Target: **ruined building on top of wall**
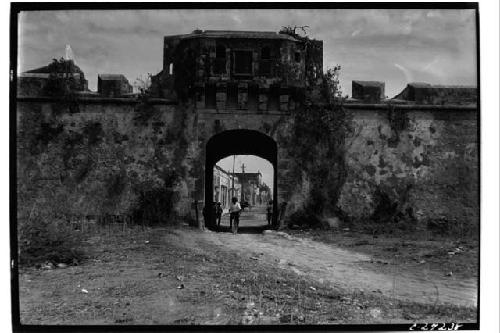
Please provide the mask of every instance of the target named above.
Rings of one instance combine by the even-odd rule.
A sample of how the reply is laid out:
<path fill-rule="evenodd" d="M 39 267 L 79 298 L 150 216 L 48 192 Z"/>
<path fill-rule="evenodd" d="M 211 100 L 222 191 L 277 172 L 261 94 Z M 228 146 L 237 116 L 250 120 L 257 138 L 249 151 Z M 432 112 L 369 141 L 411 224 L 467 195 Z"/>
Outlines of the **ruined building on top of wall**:
<path fill-rule="evenodd" d="M 125 96 L 133 92 L 132 86 L 123 74 L 98 74 L 98 92 L 101 96 L 112 97 L 116 97 Z"/>
<path fill-rule="evenodd" d="M 98 92 L 89 91 L 82 71 L 73 63 L 55 68 L 49 66 L 20 74 L 17 83 L 17 142 L 19 219 L 29 214 L 28 208 L 44 198 L 50 210 L 74 216 L 101 216 L 110 214 L 166 224 L 175 217 L 192 218 L 196 215 L 194 202 L 214 201 L 214 166 L 218 159 L 234 154 L 252 154 L 268 159 L 275 170 L 273 188 L 268 190 L 277 206 L 288 202 L 285 218 L 302 207 L 309 195 L 307 176 L 292 172 L 295 161 L 289 153 L 293 114 L 304 110 L 298 96 L 316 83 L 323 70 L 323 41 L 305 40 L 289 34 L 266 32 L 196 30 L 189 34 L 164 37 L 163 70 L 153 77 L 149 98 L 145 101 L 130 93 L 130 86 L 123 75 L 100 75 Z M 385 82 L 356 80 L 352 84 L 352 96 L 342 104 L 351 116 L 353 130 L 344 138 L 345 176 L 336 205 L 345 218 L 370 221 L 406 219 L 418 225 L 441 225 L 444 220 L 456 225 L 478 227 L 478 122 L 477 91 L 475 87 L 437 86 L 411 82 L 394 98 L 385 97 Z M 45 85 L 58 76 L 75 78 L 74 93 L 69 100 L 46 95 Z M 58 203 L 62 207 L 50 208 L 52 203 Z"/>
<path fill-rule="evenodd" d="M 79 92 L 83 93 L 88 91 L 88 83 L 82 70 L 75 64 L 73 60 L 66 60 L 62 61 L 54 61 L 48 65 L 21 73 L 18 78 L 17 87 L 18 96 L 38 96 L 47 95 L 49 87 L 47 85 L 54 77 L 63 78 L 72 78 L 74 81 L 72 88 L 75 92 Z"/>
<path fill-rule="evenodd" d="M 307 47 L 304 41 L 287 34 L 273 32 L 196 30 L 189 34 L 164 37 L 163 71 L 156 76 L 156 81 L 164 83 L 156 87 L 158 95 L 168 98 L 177 98 L 183 89 L 188 89 L 195 94 L 196 107 L 200 109 L 236 109 L 254 111 L 286 111 L 295 106 L 295 102 L 290 97 L 292 90 L 304 88 L 306 84 L 306 73 L 320 73 L 323 67 L 322 58 L 322 41 L 311 40 Z"/>

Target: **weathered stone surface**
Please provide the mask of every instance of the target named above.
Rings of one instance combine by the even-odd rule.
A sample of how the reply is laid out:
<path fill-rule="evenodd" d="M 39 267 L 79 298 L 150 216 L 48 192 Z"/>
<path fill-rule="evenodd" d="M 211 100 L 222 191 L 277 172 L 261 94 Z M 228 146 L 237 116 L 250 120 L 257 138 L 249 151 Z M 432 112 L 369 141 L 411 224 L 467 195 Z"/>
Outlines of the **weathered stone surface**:
<path fill-rule="evenodd" d="M 233 129 L 252 129 L 268 135 L 278 143 L 278 175 L 277 180 L 278 202 L 288 202 L 287 215 L 300 208 L 307 199 L 311 189 L 307 174 L 298 177 L 290 172 L 295 161 L 289 157 L 286 147 L 290 126 L 289 114 L 223 113 L 207 110 L 203 111 L 177 105 L 156 105 L 145 113 L 134 111 L 136 103 L 80 103 L 76 114 L 51 102 L 20 101 L 17 112 L 17 146 L 19 215 L 25 214 L 39 200 L 61 200 L 61 213 L 81 215 L 126 214 L 131 215 L 141 207 L 141 195 L 155 189 L 159 190 L 167 188 L 171 190 L 175 203 L 172 208 L 177 216 L 194 217 L 193 200 L 203 200 L 205 148 L 207 142 L 214 134 Z M 404 202 L 418 222 L 443 219 L 478 226 L 478 172 L 476 110 L 437 110 L 388 110 L 359 109 L 353 110 L 354 133 L 346 142 L 347 179 L 342 188 L 338 207 L 348 215 L 357 218 L 370 218 L 376 208 L 377 191 L 384 193 L 394 202 Z M 174 184 L 167 183 L 170 172 L 179 173 L 180 177 Z"/>
<path fill-rule="evenodd" d="M 262 132 L 277 141 L 280 148 L 280 157 L 287 154 L 278 134 L 286 120 L 286 113 L 261 116 L 255 113 L 221 113 L 209 110 L 203 111 L 177 105 L 154 105 L 151 109 L 139 112 L 135 102 L 123 103 L 104 102 L 100 103 L 79 103 L 79 113 L 71 113 L 66 109 L 59 110 L 60 104 L 49 101 L 45 103 L 27 101 L 18 103 L 17 119 L 18 169 L 19 206 L 28 209 L 39 198 L 53 192 L 66 199 L 60 203 L 64 215 L 132 215 L 141 208 L 141 195 L 149 191 L 169 189 L 175 202 L 172 208 L 174 216 L 194 218 L 193 200 L 203 201 L 204 191 L 205 146 L 210 138 L 221 131 L 244 128 Z M 280 201 L 289 201 L 288 191 L 280 191 L 286 178 L 278 179 L 278 190 Z M 172 185 L 167 179 L 173 172 L 180 175 Z M 286 175 L 286 165 L 282 172 Z"/>
<path fill-rule="evenodd" d="M 402 203 L 411 210 L 417 221 L 424 223 L 430 220 L 444 219 L 477 227 L 479 222 L 477 140 L 477 124 L 475 111 L 458 110 L 454 111 L 446 111 L 437 109 L 432 111 L 421 111 L 411 110 L 402 112 L 401 116 L 407 119 L 406 126 L 402 128 L 392 125 L 388 112 L 375 112 L 371 110 L 354 110 L 355 134 L 347 140 L 347 148 L 348 177 L 343 187 L 339 203 L 340 208 L 353 217 L 369 219 L 376 208 L 374 197 L 377 190 L 382 191 L 394 202 Z"/>

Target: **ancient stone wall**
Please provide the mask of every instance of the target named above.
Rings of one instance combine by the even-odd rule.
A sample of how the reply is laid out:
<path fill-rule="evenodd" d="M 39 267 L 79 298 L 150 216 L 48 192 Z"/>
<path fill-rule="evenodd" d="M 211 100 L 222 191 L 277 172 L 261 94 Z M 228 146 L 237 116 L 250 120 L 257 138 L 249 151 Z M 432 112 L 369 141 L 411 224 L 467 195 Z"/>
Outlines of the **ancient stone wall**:
<path fill-rule="evenodd" d="M 17 179 L 19 215 L 27 214 L 39 202 L 49 202 L 61 215 L 100 216 L 107 214 L 133 216 L 141 213 L 141 209 L 150 210 L 160 218 L 187 215 L 190 209 L 188 174 L 191 166 L 186 162 L 192 135 L 192 126 L 187 125 L 194 120 L 192 110 L 178 105 L 155 104 L 142 111 L 134 101 L 107 100 L 103 102 L 78 102 L 78 112 L 72 112 L 59 102 L 49 101 L 45 102 L 19 101 L 17 111 Z M 171 199 L 173 207 L 162 207 L 158 201 Z"/>
<path fill-rule="evenodd" d="M 17 104 L 17 182 L 19 217 L 25 217 L 39 205 L 50 205 L 55 214 L 102 216 L 106 214 L 125 215 L 140 219 L 144 217 L 162 223 L 182 217 L 194 218 L 193 202 L 204 198 L 206 144 L 211 137 L 226 130 L 249 129 L 265 134 L 277 143 L 277 183 L 278 203 L 288 202 L 287 216 L 302 207 L 309 197 L 309 175 L 292 172 L 295 161 L 291 159 L 287 149 L 293 125 L 289 112 L 260 113 L 230 110 L 223 112 L 215 110 L 201 110 L 160 100 L 146 104 L 129 99 L 81 99 L 69 105 L 57 100 L 21 98 Z M 478 191 L 478 153 L 477 110 L 470 106 L 404 106 L 346 104 L 352 115 L 354 131 L 346 141 L 347 178 L 342 188 L 338 206 L 349 217 L 366 221 L 378 218 L 392 218 L 391 210 L 422 226 L 434 221 L 449 221 L 456 225 L 477 227 L 479 210 Z M 379 216 L 382 207 L 389 215 Z M 173 202 L 172 207 L 165 207 L 164 202 Z"/>
<path fill-rule="evenodd" d="M 287 114 L 276 112 L 262 117 L 254 113 L 202 111 L 180 105 L 169 105 L 161 101 L 147 106 L 130 99 L 96 99 L 73 101 L 71 108 L 58 100 L 24 98 L 19 101 L 17 111 L 17 180 L 20 214 L 26 216 L 36 203 L 51 201 L 59 207 L 53 212 L 71 216 L 86 216 L 121 215 L 140 218 L 141 210 L 149 210 L 149 214 L 156 214 L 158 221 L 186 217 L 191 219 L 195 216 L 193 206 L 194 200 L 204 201 L 204 176 L 206 144 L 213 135 L 229 129 L 251 129 L 269 136 L 278 143 L 279 166 L 278 191 L 280 201 L 289 201 L 291 195 L 288 189 L 295 181 L 287 178 L 286 152 L 280 134 L 287 122 Z M 157 208 L 168 201 L 174 202 L 172 207 Z"/>
<path fill-rule="evenodd" d="M 478 135 L 477 110 L 473 107 L 464 108 L 442 107 L 419 108 L 415 107 L 366 109 L 353 109 L 354 134 L 347 140 L 347 164 L 348 176 L 339 201 L 339 207 L 349 215 L 358 219 L 377 218 L 382 204 L 388 212 L 393 208 L 403 214 L 402 218 L 413 218 L 422 225 L 429 223 L 445 221 L 474 230 L 479 226 L 478 173 Z"/>

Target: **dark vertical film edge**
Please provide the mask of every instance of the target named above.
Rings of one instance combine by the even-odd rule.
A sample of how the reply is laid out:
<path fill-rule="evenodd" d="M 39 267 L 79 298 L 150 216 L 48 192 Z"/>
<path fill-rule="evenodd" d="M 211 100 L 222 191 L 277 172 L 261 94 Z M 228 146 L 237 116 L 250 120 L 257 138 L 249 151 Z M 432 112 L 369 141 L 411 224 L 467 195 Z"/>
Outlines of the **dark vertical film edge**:
<path fill-rule="evenodd" d="M 9 115 L 9 146 L 10 150 L 9 163 L 9 195 L 10 201 L 9 205 L 10 215 L 9 233 L 10 235 L 10 250 L 11 290 L 11 321 L 13 330 L 19 329 L 20 320 L 19 297 L 19 289 L 17 229 L 17 198 L 16 177 L 17 173 L 16 144 L 16 111 L 17 79 L 18 23 L 18 18 L 19 8 L 17 3 L 11 3 L 10 18 L 10 69 L 9 78 L 10 82 Z"/>
<path fill-rule="evenodd" d="M 478 146 L 477 150 L 478 156 L 477 160 L 478 166 L 477 170 L 478 184 L 478 198 L 479 206 L 478 217 L 479 221 L 478 232 L 479 247 L 478 256 L 478 262 L 477 305 L 477 321 L 475 329 L 480 330 L 480 307 L 481 273 L 480 269 L 481 265 L 481 145 L 481 96 L 480 63 L 480 30 L 479 7 L 477 1 L 474 5 L 476 16 L 476 59 L 477 91 L 477 111 L 476 115 L 477 123 L 477 134 Z"/>

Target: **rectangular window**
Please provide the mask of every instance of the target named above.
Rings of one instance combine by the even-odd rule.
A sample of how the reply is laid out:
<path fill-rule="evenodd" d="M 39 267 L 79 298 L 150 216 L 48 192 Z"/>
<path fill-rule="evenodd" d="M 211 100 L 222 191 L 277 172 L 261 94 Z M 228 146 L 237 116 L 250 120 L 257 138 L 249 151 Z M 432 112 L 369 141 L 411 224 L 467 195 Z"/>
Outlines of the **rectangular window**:
<path fill-rule="evenodd" d="M 248 110 L 250 110 L 254 111 L 258 109 L 259 97 L 259 87 L 257 84 L 251 83 L 248 87 Z"/>
<path fill-rule="evenodd" d="M 216 107 L 216 88 L 215 84 L 206 83 L 205 88 L 205 107 L 209 109 L 215 109 Z"/>
<path fill-rule="evenodd" d="M 259 71 L 261 75 L 270 75 L 271 73 L 271 60 L 261 60 L 260 64 Z"/>
<path fill-rule="evenodd" d="M 271 111 L 277 111 L 281 108 L 279 108 L 280 100 L 280 86 L 278 85 L 272 85 L 270 88 L 269 92 L 268 101 L 268 110 Z"/>
<path fill-rule="evenodd" d="M 225 74 L 226 72 L 226 48 L 224 45 L 218 44 L 216 47 L 216 56 L 215 60 L 214 69 L 215 74 Z"/>
<path fill-rule="evenodd" d="M 229 82 L 227 85 L 227 91 L 226 108 L 229 109 L 237 109 L 238 107 L 238 84 L 234 82 Z"/>
<path fill-rule="evenodd" d="M 271 57 L 271 52 L 270 47 L 266 46 L 261 49 L 261 59 L 260 63 L 259 70 L 260 75 L 270 75 L 271 73 L 271 66 L 272 62 Z"/>
<path fill-rule="evenodd" d="M 301 61 L 301 56 L 300 52 L 295 52 L 295 62 L 300 63 Z"/>
<path fill-rule="evenodd" d="M 253 57 L 252 55 L 252 51 L 235 51 L 234 54 L 234 71 L 236 75 L 252 75 L 252 61 Z"/>

